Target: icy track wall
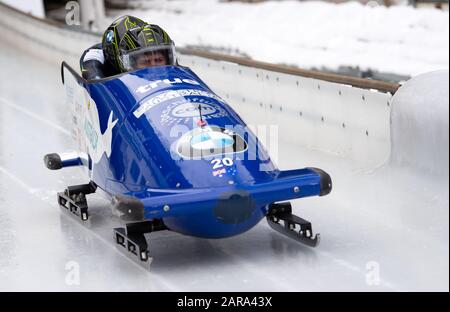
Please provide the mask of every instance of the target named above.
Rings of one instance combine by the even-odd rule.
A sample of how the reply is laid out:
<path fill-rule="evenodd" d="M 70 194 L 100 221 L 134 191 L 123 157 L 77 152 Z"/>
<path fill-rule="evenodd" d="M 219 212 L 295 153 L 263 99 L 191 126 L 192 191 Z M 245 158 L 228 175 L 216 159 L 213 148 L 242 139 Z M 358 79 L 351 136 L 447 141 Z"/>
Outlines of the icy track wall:
<path fill-rule="evenodd" d="M 443 70 L 420 75 L 406 82 L 395 94 L 392 101 L 393 105 L 392 114 L 392 151 L 391 160 L 392 165 L 412 167 L 417 171 L 448 179 L 449 167 L 449 70 Z"/>
<path fill-rule="evenodd" d="M 180 64 L 190 67 L 217 93 L 227 101 L 246 121 L 249 125 L 278 125 L 278 137 L 284 142 L 311 149 L 318 150 L 354 160 L 362 168 L 373 168 L 386 163 L 391 155 L 391 146 L 394 152 L 390 162 L 424 169 L 435 173 L 446 168 L 448 177 L 448 72 L 427 75 L 433 78 L 417 78 L 418 84 L 414 79 L 403 86 L 393 98 L 391 92 L 384 92 L 290 74 L 204 57 L 179 53 Z M 27 51 L 38 61 L 44 60 L 57 66 L 64 60 L 78 70 L 79 57 L 84 49 L 100 41 L 100 34 L 72 30 L 55 23 L 29 16 L 0 3 L 0 24 L 3 28 L 2 39 L 17 47 Z M 433 154 L 433 149 L 424 149 L 431 144 L 439 144 L 444 147 L 444 152 L 437 155 Z M 437 94 L 434 84 L 441 80 L 447 74 L 447 85 L 441 84 Z M 421 89 L 421 80 L 429 82 L 426 89 Z M 411 132 L 415 134 L 415 140 L 410 143 Z M 423 128 L 423 117 L 429 126 Z M 418 91 L 422 96 L 416 97 Z"/>

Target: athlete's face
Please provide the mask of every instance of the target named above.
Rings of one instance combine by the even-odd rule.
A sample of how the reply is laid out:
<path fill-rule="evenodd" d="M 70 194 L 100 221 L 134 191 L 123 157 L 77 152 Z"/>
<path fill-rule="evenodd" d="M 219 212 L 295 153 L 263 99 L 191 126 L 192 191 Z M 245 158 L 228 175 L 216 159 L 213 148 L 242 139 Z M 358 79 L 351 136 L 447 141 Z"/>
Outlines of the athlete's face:
<path fill-rule="evenodd" d="M 149 52 L 143 54 L 139 56 L 138 57 L 136 61 L 136 65 L 138 69 L 147 68 L 145 67 L 162 66 L 167 65 L 167 63 L 165 55 L 161 52 Z"/>

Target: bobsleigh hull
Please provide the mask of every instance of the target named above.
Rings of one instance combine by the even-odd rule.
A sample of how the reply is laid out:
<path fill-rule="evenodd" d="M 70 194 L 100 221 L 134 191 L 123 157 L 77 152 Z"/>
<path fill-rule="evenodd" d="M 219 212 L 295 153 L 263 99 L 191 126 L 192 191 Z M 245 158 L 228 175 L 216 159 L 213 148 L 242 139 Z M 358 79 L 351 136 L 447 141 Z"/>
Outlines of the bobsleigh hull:
<path fill-rule="evenodd" d="M 148 68 L 96 81 L 86 81 L 63 62 L 62 73 L 67 96 L 66 104 L 71 113 L 72 132 L 78 155 L 72 159 L 60 160 L 59 167 L 63 164 L 80 165 L 85 169 L 91 183 L 111 196 L 114 212 L 123 219 L 131 221 L 159 220 L 170 230 L 197 237 L 218 238 L 239 234 L 253 227 L 264 217 L 270 215 L 275 223 L 282 217 L 275 215 L 274 203 L 302 197 L 327 195 L 331 190 L 331 180 L 328 174 L 319 169 L 309 168 L 281 172 L 273 163 L 259 140 L 227 103 L 208 88 L 205 83 L 188 68 L 177 66 L 171 66 Z"/>

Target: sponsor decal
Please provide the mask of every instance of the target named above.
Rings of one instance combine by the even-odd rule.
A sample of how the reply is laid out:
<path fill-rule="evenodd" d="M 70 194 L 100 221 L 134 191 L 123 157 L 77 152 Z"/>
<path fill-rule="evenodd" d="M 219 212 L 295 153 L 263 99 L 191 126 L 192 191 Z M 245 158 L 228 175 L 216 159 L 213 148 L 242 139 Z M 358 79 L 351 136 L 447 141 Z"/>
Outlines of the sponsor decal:
<path fill-rule="evenodd" d="M 85 122 L 84 126 L 85 134 L 87 138 L 90 143 L 91 147 L 95 150 L 97 150 L 98 138 L 97 132 L 94 129 L 94 128 L 89 120 L 86 119 Z"/>
<path fill-rule="evenodd" d="M 203 98 L 195 97 L 188 100 L 184 99 L 183 101 L 177 101 L 168 105 L 161 114 L 161 125 L 171 125 L 190 122 L 194 118 L 200 118 L 199 107 L 201 105 L 201 111 L 203 120 L 206 120 L 215 118 L 219 118 L 227 116 L 226 111 L 220 106 L 216 104 L 208 98 Z"/>
<path fill-rule="evenodd" d="M 194 80 L 190 79 L 175 78 L 171 80 L 170 79 L 166 79 L 153 81 L 145 85 L 141 86 L 137 89 L 136 88 L 136 93 L 140 93 L 143 94 L 148 92 L 160 86 L 164 86 L 178 84 L 184 83 L 194 85 L 200 85 L 200 83 Z"/>
<path fill-rule="evenodd" d="M 233 159 L 232 159 L 228 157 L 223 157 L 225 158 L 217 158 L 212 160 L 211 163 L 213 166 L 213 170 L 212 174 L 215 178 L 216 176 L 221 177 L 225 174 L 231 175 L 235 175 L 236 173 L 236 168 L 235 168 Z"/>
<path fill-rule="evenodd" d="M 223 176 L 221 175 L 226 173 L 226 169 L 224 168 L 217 170 L 212 173 L 214 177 L 217 176 L 218 176 L 222 177 Z"/>
<path fill-rule="evenodd" d="M 172 116 L 180 118 L 193 117 L 198 117 L 199 115 L 199 110 L 198 105 L 194 105 L 194 104 L 189 102 L 180 105 L 174 108 L 171 112 Z M 211 105 L 207 104 L 198 104 L 201 105 L 201 111 L 203 116 L 206 116 L 214 113 L 218 110 Z"/>
<path fill-rule="evenodd" d="M 106 128 L 102 133 L 100 123 L 100 118 L 96 103 L 85 88 L 77 82 L 73 75 L 65 75 L 65 82 L 67 95 L 66 99 L 67 107 L 71 110 L 72 118 L 72 127 L 71 132 L 77 144 L 77 148 L 80 153 L 88 154 L 92 160 L 92 167 L 89 168 L 89 174 L 91 175 L 95 165 L 99 163 L 103 155 L 110 158 L 112 147 L 112 132 L 119 119 L 114 120 L 112 111 L 104 118 L 108 118 Z"/>
<path fill-rule="evenodd" d="M 176 151 L 182 158 L 189 159 L 195 159 L 211 157 L 217 155 L 231 154 L 235 153 L 244 152 L 247 148 L 247 144 L 241 136 L 229 130 L 215 126 L 208 126 L 196 128 L 183 135 L 176 143 Z M 219 169 L 224 166 L 231 166 L 233 163 L 230 158 L 225 158 L 214 163 L 213 170 Z"/>
<path fill-rule="evenodd" d="M 139 118 L 152 108 L 162 103 L 167 101 L 172 100 L 179 98 L 184 98 L 190 96 L 210 98 L 224 103 L 222 99 L 213 93 L 201 90 L 191 89 L 183 89 L 179 90 L 172 90 L 163 92 L 143 102 L 133 113 L 136 118 Z M 193 100 L 184 99 L 187 102 L 195 101 Z"/>
<path fill-rule="evenodd" d="M 112 131 L 119 119 L 113 120 L 113 112 L 111 111 L 108 117 L 106 130 L 102 133 L 100 127 L 100 119 L 96 103 L 90 96 L 86 89 L 83 88 L 81 95 L 84 99 L 85 105 L 79 107 L 82 108 L 75 111 L 74 117 L 77 121 L 73 123 L 78 128 L 77 135 L 81 146 L 86 146 L 80 150 L 89 155 L 93 161 L 94 164 L 99 162 L 103 154 L 110 158 L 112 146 Z M 78 126 L 78 119 L 80 123 Z M 83 141 L 87 143 L 82 144 Z"/>

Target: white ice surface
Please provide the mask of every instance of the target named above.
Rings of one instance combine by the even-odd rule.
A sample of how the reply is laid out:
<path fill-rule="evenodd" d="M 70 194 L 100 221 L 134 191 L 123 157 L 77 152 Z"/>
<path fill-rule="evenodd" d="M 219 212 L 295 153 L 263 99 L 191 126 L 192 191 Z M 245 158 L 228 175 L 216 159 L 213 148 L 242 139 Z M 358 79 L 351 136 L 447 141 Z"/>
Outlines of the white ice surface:
<path fill-rule="evenodd" d="M 215 240 L 198 239 L 168 232 L 155 233 L 148 238 L 153 260 L 148 271 L 119 252 L 113 244 L 112 228 L 120 224 L 111 214 L 106 201 L 95 195 L 88 198 L 92 215 L 90 224 L 84 225 L 57 208 L 56 193 L 69 185 L 87 182 L 77 169 L 50 171 L 45 168 L 42 159 L 44 154 L 72 149 L 66 126 L 70 121 L 65 108 L 59 68 L 48 65 L 12 49 L 0 40 L 0 158 L 0 291 L 20 290 L 61 291 L 96 290 L 259 291 L 321 291 L 325 290 L 362 291 L 449 290 L 449 247 L 448 176 L 438 180 L 434 175 L 419 175 L 409 167 L 400 168 L 390 165 L 367 171 L 357 170 L 353 161 L 285 144 L 280 144 L 279 163 L 281 169 L 315 166 L 328 171 L 333 178 L 334 188 L 329 196 L 294 201 L 295 213 L 312 221 L 315 231 L 322 234 L 322 243 L 315 249 L 305 247 L 275 232 L 263 221 L 250 231 L 234 238 Z M 74 264 L 80 269 L 79 285 L 72 285 Z"/>
<path fill-rule="evenodd" d="M 231 53 L 238 51 L 258 60 L 273 63 L 293 64 L 301 68 L 324 67 L 336 69 L 340 66 L 358 66 L 362 69 L 370 69 L 385 72 L 413 76 L 430 71 L 449 68 L 449 11 L 433 9 L 416 9 L 409 6 L 376 7 L 366 6 L 356 2 L 337 4 L 318 1 L 270 1 L 254 4 L 235 2 L 229 3 L 216 0 L 156 0 L 145 3 L 146 9 L 118 12 L 119 15 L 128 13 L 142 18 L 146 21 L 160 25 L 168 32 L 178 46 L 195 45 L 220 48 Z"/>

